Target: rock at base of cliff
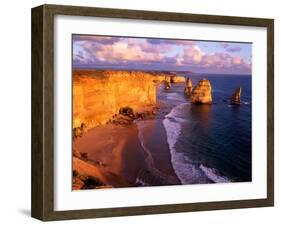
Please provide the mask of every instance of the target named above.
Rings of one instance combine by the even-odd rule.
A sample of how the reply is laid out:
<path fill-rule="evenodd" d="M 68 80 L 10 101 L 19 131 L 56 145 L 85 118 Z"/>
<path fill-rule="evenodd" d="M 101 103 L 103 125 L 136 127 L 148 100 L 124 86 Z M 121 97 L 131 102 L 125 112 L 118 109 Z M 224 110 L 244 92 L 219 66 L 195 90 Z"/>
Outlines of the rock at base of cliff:
<path fill-rule="evenodd" d="M 212 90 L 210 81 L 207 79 L 203 79 L 199 81 L 199 82 L 194 88 L 191 93 L 190 99 L 191 97 L 191 103 L 196 104 L 212 104 L 212 96 L 211 92 Z"/>

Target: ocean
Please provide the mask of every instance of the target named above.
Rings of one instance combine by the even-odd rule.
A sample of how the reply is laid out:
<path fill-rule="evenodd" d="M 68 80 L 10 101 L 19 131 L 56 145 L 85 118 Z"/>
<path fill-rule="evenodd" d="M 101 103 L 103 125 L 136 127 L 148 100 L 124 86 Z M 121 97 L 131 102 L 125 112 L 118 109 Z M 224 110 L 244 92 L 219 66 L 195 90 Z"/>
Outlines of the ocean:
<path fill-rule="evenodd" d="M 167 141 L 171 155 L 171 160 L 174 171 L 180 180 L 182 184 L 197 184 L 210 183 L 233 182 L 247 182 L 251 181 L 252 175 L 252 166 L 251 121 L 252 116 L 251 95 L 251 76 L 229 75 L 205 75 L 201 76 L 197 75 L 189 76 L 192 80 L 194 87 L 200 79 L 205 78 L 211 81 L 213 105 L 192 105 L 183 92 L 185 84 L 181 83 L 173 84 L 170 90 L 166 91 L 163 86 L 159 86 L 157 97 L 162 106 L 169 110 L 161 120 L 166 132 L 167 137 Z M 242 87 L 241 106 L 234 106 L 229 104 L 229 99 L 234 91 L 237 87 Z"/>

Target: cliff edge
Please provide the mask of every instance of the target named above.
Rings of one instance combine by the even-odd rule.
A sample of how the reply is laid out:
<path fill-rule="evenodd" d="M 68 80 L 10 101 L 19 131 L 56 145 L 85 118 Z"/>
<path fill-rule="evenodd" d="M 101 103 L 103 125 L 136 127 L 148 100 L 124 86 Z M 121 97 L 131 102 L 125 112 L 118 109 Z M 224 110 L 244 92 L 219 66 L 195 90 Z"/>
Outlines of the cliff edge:
<path fill-rule="evenodd" d="M 87 70 L 79 71 L 73 71 L 73 128 L 81 127 L 82 124 L 89 129 L 97 126 L 106 124 L 114 115 L 119 113 L 120 109 L 127 107 L 131 108 L 136 112 L 142 111 L 142 110 L 151 106 L 155 106 L 156 102 L 156 89 L 154 81 L 153 83 L 153 78 L 150 73 L 135 71 L 108 71 L 110 70 L 103 71 Z"/>

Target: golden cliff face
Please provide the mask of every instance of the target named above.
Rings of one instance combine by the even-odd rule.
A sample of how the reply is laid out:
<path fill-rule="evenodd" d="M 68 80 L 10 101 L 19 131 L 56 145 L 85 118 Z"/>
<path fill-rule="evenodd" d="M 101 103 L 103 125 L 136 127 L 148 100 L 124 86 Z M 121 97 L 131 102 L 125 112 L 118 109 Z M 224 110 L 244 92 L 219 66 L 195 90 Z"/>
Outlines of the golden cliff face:
<path fill-rule="evenodd" d="M 150 73 L 135 71 L 111 71 L 79 70 L 73 72 L 73 128 L 80 127 L 82 123 L 86 125 L 88 129 L 104 124 L 111 119 L 113 115 L 119 113 L 120 108 L 125 107 L 131 107 L 134 111 L 139 112 L 148 107 L 156 105 L 156 91 L 155 82 L 153 82 L 153 77 Z"/>

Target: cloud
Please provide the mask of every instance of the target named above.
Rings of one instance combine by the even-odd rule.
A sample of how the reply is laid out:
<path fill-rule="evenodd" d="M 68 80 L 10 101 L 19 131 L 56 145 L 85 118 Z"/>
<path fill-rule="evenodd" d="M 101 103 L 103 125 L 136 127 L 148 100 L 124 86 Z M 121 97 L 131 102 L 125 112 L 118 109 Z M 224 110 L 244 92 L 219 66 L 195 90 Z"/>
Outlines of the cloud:
<path fill-rule="evenodd" d="M 205 47 L 203 42 L 184 40 L 152 39 L 148 38 L 125 38 L 117 37 L 95 36 L 73 36 L 74 49 L 73 58 L 74 65 L 84 65 L 121 68 L 132 67 L 147 69 L 151 67 L 168 70 L 172 68 L 175 69 L 183 69 L 195 68 L 199 70 L 203 70 L 209 72 L 213 71 L 226 73 L 230 71 L 239 71 L 245 73 L 251 73 L 251 61 L 233 54 L 233 53 L 241 51 L 241 46 L 234 46 L 227 43 L 215 43 L 213 44 L 223 46 L 224 50 L 220 50 L 220 52 L 204 52 L 201 48 Z"/>
<path fill-rule="evenodd" d="M 198 44 L 198 41 L 188 40 L 176 40 L 166 39 L 162 39 L 148 38 L 150 39 L 146 39 L 148 43 L 155 45 L 167 44 L 168 45 L 177 45 L 190 46 Z"/>
<path fill-rule="evenodd" d="M 229 45 L 229 43 L 225 43 L 223 42 L 219 44 L 221 45 L 220 46 L 226 49 Z"/>
<path fill-rule="evenodd" d="M 225 50 L 228 52 L 237 52 L 241 51 L 241 47 L 239 46 L 232 46 L 234 47 L 230 47 Z"/>
<path fill-rule="evenodd" d="M 116 37 L 100 36 L 84 35 L 73 35 L 73 42 L 89 42 L 103 44 L 109 45 L 119 41 L 121 39 L 120 37 Z"/>
<path fill-rule="evenodd" d="M 204 54 L 198 46 L 194 45 L 195 46 L 191 46 L 187 48 L 185 48 L 184 53 L 184 62 L 189 64 L 192 63 L 196 64 L 200 63 Z"/>
<path fill-rule="evenodd" d="M 154 51 L 158 49 L 154 46 L 142 42 L 137 44 L 138 43 L 127 42 L 123 40 L 119 40 L 118 42 L 114 42 L 112 45 L 102 44 L 98 44 L 86 42 L 80 45 L 83 49 L 83 50 L 89 54 L 89 58 L 95 59 L 96 61 L 103 62 L 107 61 L 111 63 L 115 63 L 117 64 L 121 62 L 132 62 L 136 61 L 141 63 L 142 62 L 146 62 L 146 63 L 159 61 L 163 60 L 164 56 L 160 51 Z"/>
<path fill-rule="evenodd" d="M 238 65 L 242 63 L 242 59 L 238 56 L 234 56 L 232 59 L 232 63 L 235 65 Z"/>
<path fill-rule="evenodd" d="M 250 73 L 251 69 L 251 62 L 247 61 L 242 58 L 238 56 L 233 56 L 226 52 L 205 53 L 197 46 L 193 46 L 185 49 L 184 53 L 182 57 L 177 57 L 175 65 L 176 65 L 180 66 L 186 64 L 189 66 L 198 66 L 207 70 L 214 71 L 237 71 Z"/>

